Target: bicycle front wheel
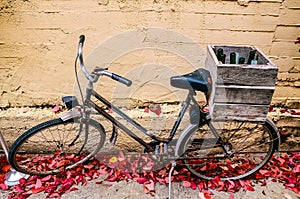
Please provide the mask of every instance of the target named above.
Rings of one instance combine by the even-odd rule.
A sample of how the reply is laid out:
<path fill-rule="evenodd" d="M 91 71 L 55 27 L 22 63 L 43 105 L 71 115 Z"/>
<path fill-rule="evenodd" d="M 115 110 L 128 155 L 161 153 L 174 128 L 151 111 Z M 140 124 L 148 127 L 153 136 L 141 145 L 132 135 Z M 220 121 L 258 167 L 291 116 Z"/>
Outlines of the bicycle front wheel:
<path fill-rule="evenodd" d="M 243 178 L 252 174 L 264 166 L 272 156 L 276 147 L 276 142 L 278 138 L 275 130 L 268 119 L 265 123 L 242 122 L 234 121 L 212 122 L 197 129 L 191 130 L 183 140 L 181 145 L 179 147 L 179 153 L 186 167 L 194 174 L 199 177 L 210 180 L 217 176 L 224 180 L 234 180 Z"/>
<path fill-rule="evenodd" d="M 57 174 L 63 170 L 72 168 L 81 163 L 89 159 L 98 152 L 105 142 L 105 132 L 102 126 L 97 122 L 90 119 L 88 123 L 73 119 L 64 121 L 59 118 L 42 123 L 28 130 L 17 139 L 11 147 L 9 154 L 9 162 L 14 169 L 23 173 L 34 175 L 42 175 Z"/>

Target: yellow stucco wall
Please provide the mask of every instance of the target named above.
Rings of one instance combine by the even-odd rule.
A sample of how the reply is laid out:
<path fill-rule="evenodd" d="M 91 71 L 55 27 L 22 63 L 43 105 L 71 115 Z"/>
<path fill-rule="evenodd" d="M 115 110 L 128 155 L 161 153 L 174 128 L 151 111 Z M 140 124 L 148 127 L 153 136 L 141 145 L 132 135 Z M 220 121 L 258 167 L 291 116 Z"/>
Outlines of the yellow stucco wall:
<path fill-rule="evenodd" d="M 280 68 L 273 103 L 282 103 L 292 106 L 299 106 L 300 96 L 300 45 L 295 43 L 296 38 L 300 36 L 300 0 L 206 0 L 152 0 L 47 0 L 13 1 L 3 0 L 0 5 L 0 107 L 45 105 L 59 102 L 61 96 L 74 93 L 75 83 L 73 64 L 76 54 L 78 38 L 81 34 L 86 34 L 86 41 L 84 49 L 85 57 L 90 65 L 109 64 L 110 70 L 133 79 L 136 86 L 129 91 L 124 87 L 113 88 L 115 84 L 110 81 L 105 81 L 102 85 L 108 86 L 102 90 L 108 97 L 117 98 L 127 96 L 143 101 L 171 101 L 176 100 L 176 91 L 171 91 L 167 85 L 171 70 L 176 74 L 188 72 L 203 64 L 206 56 L 206 44 L 256 45 Z M 125 51 L 118 57 L 114 57 L 110 63 L 100 63 L 97 57 L 102 52 L 100 47 L 105 47 L 105 53 L 116 51 L 116 49 Z M 161 35 L 151 42 L 162 48 L 148 48 L 142 44 L 157 33 Z M 126 39 L 121 41 L 117 40 L 118 36 L 127 33 L 136 33 L 138 37 L 129 37 L 126 44 Z M 199 46 L 203 50 L 181 52 L 189 47 L 189 41 Z M 126 52 L 125 47 L 135 43 L 141 42 L 135 50 Z M 179 42 L 172 42 L 181 36 L 185 38 Z M 113 47 L 106 46 L 104 42 L 112 42 Z M 195 64 L 188 62 L 189 57 L 195 60 Z M 144 39 L 139 39 L 140 33 Z M 157 81 L 151 82 L 155 77 Z"/>

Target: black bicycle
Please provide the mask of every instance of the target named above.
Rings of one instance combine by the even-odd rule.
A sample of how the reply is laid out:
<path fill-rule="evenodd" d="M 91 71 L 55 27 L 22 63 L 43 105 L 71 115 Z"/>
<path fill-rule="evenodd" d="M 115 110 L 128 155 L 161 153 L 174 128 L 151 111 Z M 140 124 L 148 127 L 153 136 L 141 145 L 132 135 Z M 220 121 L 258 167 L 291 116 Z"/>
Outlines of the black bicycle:
<path fill-rule="evenodd" d="M 40 175 L 56 174 L 63 170 L 72 168 L 101 152 L 106 140 L 106 133 L 101 123 L 91 118 L 91 114 L 95 111 L 112 123 L 113 129 L 109 142 L 115 144 L 118 137 L 117 129 L 121 130 L 139 143 L 145 148 L 145 152 L 155 156 L 157 160 L 179 161 L 187 167 L 196 176 L 206 179 L 212 179 L 217 176 L 223 179 L 239 179 L 250 175 L 257 171 L 266 164 L 280 144 L 280 136 L 278 130 L 272 121 L 268 118 L 263 122 L 233 121 L 215 121 L 210 118 L 210 114 L 204 110 L 203 106 L 199 105 L 195 98 L 196 92 L 204 93 L 208 100 L 211 87 L 209 79 L 210 75 L 206 69 L 200 69 L 185 75 L 171 77 L 170 82 L 172 86 L 188 90 L 188 93 L 177 118 L 167 138 L 158 137 L 149 131 L 99 94 L 93 88 L 93 84 L 97 82 L 100 76 L 106 76 L 130 87 L 132 82 L 128 79 L 110 72 L 105 68 L 95 67 L 91 74 L 86 70 L 82 55 L 82 49 L 85 38 L 82 34 L 78 47 L 78 54 L 75 61 L 76 78 L 79 85 L 76 67 L 78 60 L 83 73 L 88 80 L 86 88 L 86 96 L 83 98 L 81 89 L 82 106 L 74 96 L 63 97 L 63 101 L 70 110 L 59 118 L 42 123 L 28 130 L 15 141 L 11 147 L 9 155 L 9 162 L 14 169 L 27 174 Z M 136 129 L 151 138 L 152 142 L 146 142 L 109 113 L 109 108 L 132 125 Z M 180 133 L 178 129 L 183 117 L 187 113 L 190 118 L 188 126 Z M 178 139 L 173 139 L 175 134 L 178 134 Z M 97 104 L 101 102 L 101 107 Z"/>

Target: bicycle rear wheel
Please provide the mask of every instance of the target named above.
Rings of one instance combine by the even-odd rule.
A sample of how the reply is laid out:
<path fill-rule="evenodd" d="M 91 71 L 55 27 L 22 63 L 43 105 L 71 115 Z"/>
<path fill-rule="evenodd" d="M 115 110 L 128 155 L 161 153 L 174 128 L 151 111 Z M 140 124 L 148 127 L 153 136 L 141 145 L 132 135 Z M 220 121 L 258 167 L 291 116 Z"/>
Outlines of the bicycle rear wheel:
<path fill-rule="evenodd" d="M 279 143 L 276 130 L 268 119 L 265 123 L 241 122 L 235 121 L 211 122 L 197 129 L 195 128 L 188 133 L 179 146 L 179 155 L 182 154 L 183 162 L 192 173 L 199 177 L 210 180 L 217 176 L 224 180 L 230 180 L 240 179 L 250 175 L 257 171 L 265 165 L 271 157 Z M 218 142 L 217 135 L 221 138 L 222 142 Z"/>
<path fill-rule="evenodd" d="M 12 145 L 9 154 L 9 162 L 14 169 L 23 173 L 34 175 L 42 175 L 57 174 L 63 170 L 71 168 L 89 159 L 98 152 L 103 145 L 105 140 L 105 132 L 102 126 L 97 122 L 93 120 L 89 120 L 88 124 L 87 124 L 78 120 L 72 119 L 64 121 L 59 118 L 42 123 L 30 129 L 20 136 Z"/>

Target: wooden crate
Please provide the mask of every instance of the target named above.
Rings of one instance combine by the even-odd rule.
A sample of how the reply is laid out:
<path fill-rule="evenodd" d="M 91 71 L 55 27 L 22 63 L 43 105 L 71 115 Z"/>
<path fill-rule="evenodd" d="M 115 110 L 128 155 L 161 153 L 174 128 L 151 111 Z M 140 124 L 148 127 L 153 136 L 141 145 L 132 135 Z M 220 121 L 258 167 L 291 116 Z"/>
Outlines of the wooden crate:
<path fill-rule="evenodd" d="M 218 45 L 208 45 L 207 52 L 207 56 L 205 64 L 205 68 L 210 71 L 212 78 L 212 91 L 210 96 L 209 105 L 211 115 L 213 120 L 235 120 L 258 121 L 265 121 L 275 88 L 276 79 L 278 71 L 278 67 L 271 62 L 259 49 L 253 46 L 240 46 Z M 229 64 L 230 54 L 232 52 L 238 52 L 240 57 L 244 57 L 247 61 L 250 50 L 257 50 L 258 60 L 257 65 L 241 64 Z M 215 51 L 220 48 L 222 48 L 226 57 L 225 63 L 218 61 Z"/>

